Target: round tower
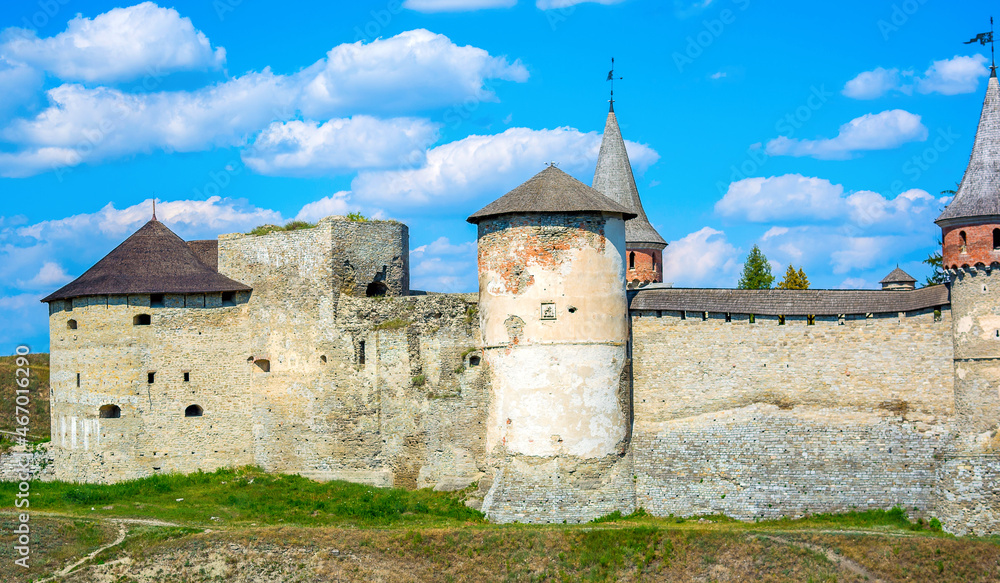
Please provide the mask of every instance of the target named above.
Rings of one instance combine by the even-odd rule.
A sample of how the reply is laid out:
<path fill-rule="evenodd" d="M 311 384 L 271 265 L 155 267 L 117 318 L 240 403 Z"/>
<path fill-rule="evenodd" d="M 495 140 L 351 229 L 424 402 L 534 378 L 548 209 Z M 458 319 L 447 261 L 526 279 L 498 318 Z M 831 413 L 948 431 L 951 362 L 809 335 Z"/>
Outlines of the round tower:
<path fill-rule="evenodd" d="M 630 402 L 625 371 L 628 333 L 626 295 L 624 285 L 625 219 L 636 215 L 552 165 L 539 174 L 467 219 L 478 226 L 480 309 L 484 355 L 493 372 L 485 444 L 498 469 L 482 510 L 496 522 L 582 522 L 618 509 L 629 513 L 634 505 L 630 470 L 621 468 L 628 444 Z"/>
<path fill-rule="evenodd" d="M 951 306 L 953 318 L 955 377 L 955 412 L 961 430 L 976 433 L 986 431 L 1000 422 L 1000 274 L 997 270 L 1000 265 L 1000 89 L 994 68 L 989 81 L 973 149 L 967 169 L 954 198 L 936 222 L 942 228 L 943 266 L 951 278 Z"/>
<path fill-rule="evenodd" d="M 612 101 L 603 136 L 592 187 L 632 213 L 635 217 L 625 220 L 626 248 L 626 281 L 629 289 L 636 289 L 650 284 L 663 282 L 663 268 L 662 253 L 668 244 L 650 223 L 645 213 L 639 196 L 627 151 L 617 120 Z"/>

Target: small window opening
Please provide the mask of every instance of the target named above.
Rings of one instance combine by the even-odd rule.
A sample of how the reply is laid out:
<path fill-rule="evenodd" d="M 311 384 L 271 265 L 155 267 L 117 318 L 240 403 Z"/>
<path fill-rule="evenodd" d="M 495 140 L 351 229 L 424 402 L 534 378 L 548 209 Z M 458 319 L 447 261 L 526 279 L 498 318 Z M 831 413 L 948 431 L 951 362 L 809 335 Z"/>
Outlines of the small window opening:
<path fill-rule="evenodd" d="M 807 325 L 815 325 L 815 315 L 807 315 Z"/>
<path fill-rule="evenodd" d="M 152 384 L 155 382 L 155 372 L 148 372 L 147 375 L 147 383 Z"/>
<path fill-rule="evenodd" d="M 137 314 L 133 319 L 133 325 L 137 326 L 146 325 L 151 325 L 151 316 L 148 314 Z"/>
<path fill-rule="evenodd" d="M 262 372 L 270 372 L 270 364 L 269 360 L 265 359 L 259 359 L 254 361 L 254 365 Z"/>
<path fill-rule="evenodd" d="M 156 308 L 161 308 L 165 306 L 164 299 L 164 294 L 150 294 L 150 306 Z"/>
<path fill-rule="evenodd" d="M 709 312 L 702 312 L 702 321 L 707 321 Z"/>
<path fill-rule="evenodd" d="M 252 363 L 254 360 L 253 356 L 249 356 L 247 359 L 248 364 L 249 363 Z"/>
<path fill-rule="evenodd" d="M 67 321 L 67 329 L 76 330 L 78 327 L 77 321 L 75 319 L 71 319 Z"/>
<path fill-rule="evenodd" d="M 63 304 L 64 306 L 64 310 L 67 311 L 72 311 L 73 309 L 73 301 L 74 300 L 70 299 L 69 300 L 65 300 Z"/>
<path fill-rule="evenodd" d="M 935 322 L 939 322 L 942 318 L 942 314 L 940 309 L 935 309 L 933 313 L 933 318 Z"/>
<path fill-rule="evenodd" d="M 568 308 L 568 312 L 571 313 L 575 313 L 577 310 L 577 308 L 573 306 L 571 306 Z"/>
<path fill-rule="evenodd" d="M 203 410 L 200 406 L 196 405 L 191 405 L 186 408 L 184 413 L 186 417 L 199 417 L 203 415 Z"/>
<path fill-rule="evenodd" d="M 327 358 L 325 355 L 321 355 L 320 357 L 320 361 L 322 364 L 326 364 L 327 362 Z"/>
<path fill-rule="evenodd" d="M 76 387 L 81 387 L 81 373 L 76 373 Z"/>
<path fill-rule="evenodd" d="M 731 321 L 731 313 L 726 313 L 725 316 L 725 322 L 730 323 Z"/>
<path fill-rule="evenodd" d="M 470 366 L 471 367 L 479 366 L 481 362 L 481 358 L 477 355 L 472 355 L 469 360 Z"/>
<path fill-rule="evenodd" d="M 754 324 L 756 320 L 755 319 L 755 315 L 753 314 L 749 314 L 748 317 L 748 321 L 750 324 Z"/>
<path fill-rule="evenodd" d="M 846 314 L 842 314 L 838 315 L 838 325 L 845 325 L 846 321 Z"/>
<path fill-rule="evenodd" d="M 365 356 L 366 348 L 365 341 L 360 341 L 358 344 L 358 363 L 364 366 L 365 362 Z"/>
<path fill-rule="evenodd" d="M 366 297 L 382 297 L 386 295 L 388 290 L 386 285 L 382 282 L 373 282 L 367 285 L 366 292 Z"/>
<path fill-rule="evenodd" d="M 105 405 L 99 408 L 99 418 L 121 418 L 121 411 L 119 406 L 115 405 Z"/>
<path fill-rule="evenodd" d="M 184 372 L 183 375 L 183 381 L 186 382 L 190 382 L 190 372 Z"/>
<path fill-rule="evenodd" d="M 682 320 L 686 320 L 686 311 L 682 310 L 681 312 L 680 310 L 680 319 Z"/>
<path fill-rule="evenodd" d="M 635 252 L 631 252 L 629 255 L 629 269 L 634 269 L 635 267 Z"/>
<path fill-rule="evenodd" d="M 662 318 L 662 310 L 657 310 L 656 313 L 656 317 L 658 318 Z"/>
<path fill-rule="evenodd" d="M 778 318 L 778 325 L 785 325 L 785 316 L 781 315 L 779 315 Z"/>
<path fill-rule="evenodd" d="M 960 244 L 960 253 L 967 253 L 967 236 L 965 231 L 960 231 L 959 235 L 960 239 L 959 246 Z"/>
<path fill-rule="evenodd" d="M 222 292 L 222 306 L 235 306 L 235 292 Z"/>

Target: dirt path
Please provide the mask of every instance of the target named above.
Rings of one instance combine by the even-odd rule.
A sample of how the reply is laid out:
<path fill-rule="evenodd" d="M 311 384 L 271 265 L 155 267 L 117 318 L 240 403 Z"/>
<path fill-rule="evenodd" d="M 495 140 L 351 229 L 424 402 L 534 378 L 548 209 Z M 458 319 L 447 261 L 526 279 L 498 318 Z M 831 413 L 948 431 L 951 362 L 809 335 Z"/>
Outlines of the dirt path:
<path fill-rule="evenodd" d="M 874 583 L 886 583 L 885 581 L 861 565 L 849 559 L 838 554 L 831 549 L 814 544 L 796 541 L 791 541 L 777 536 L 761 534 L 752 535 L 758 538 L 770 540 L 777 543 L 806 549 L 822 554 L 830 561 L 839 567 L 840 569 L 849 571 Z"/>

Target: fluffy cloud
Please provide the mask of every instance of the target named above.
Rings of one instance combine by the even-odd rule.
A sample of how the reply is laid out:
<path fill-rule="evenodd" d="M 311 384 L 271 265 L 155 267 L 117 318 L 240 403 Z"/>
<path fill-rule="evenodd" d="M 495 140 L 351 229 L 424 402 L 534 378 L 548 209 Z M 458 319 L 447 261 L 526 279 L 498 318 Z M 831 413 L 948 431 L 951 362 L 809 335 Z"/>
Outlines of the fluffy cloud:
<path fill-rule="evenodd" d="M 56 288 L 70 281 L 72 278 L 60 265 L 54 262 L 46 261 L 35 276 L 28 280 L 18 280 L 17 285 L 23 289 L 40 290 Z"/>
<path fill-rule="evenodd" d="M 172 71 L 220 69 L 225 62 L 225 49 L 213 48 L 205 34 L 195 28 L 189 18 L 182 17 L 173 8 L 162 8 L 149 1 L 126 8 L 115 8 L 92 19 L 79 15 L 70 20 L 65 31 L 49 38 L 38 38 L 32 30 L 10 29 L 4 32 L 5 41 L 0 47 L 0 51 L 5 57 L 52 73 L 61 79 L 92 82 L 110 82 L 132 79 L 151 74 L 158 75 Z"/>
<path fill-rule="evenodd" d="M 843 95 L 856 99 L 874 99 L 882 96 L 892 90 L 902 90 L 901 75 L 898 69 L 886 69 L 879 67 L 871 71 L 862 72 L 853 79 L 847 82 L 842 91 Z"/>
<path fill-rule="evenodd" d="M 974 92 L 977 88 L 979 79 L 988 75 L 987 60 L 983 55 L 977 54 L 972 56 L 963 56 L 957 55 L 952 58 L 936 61 L 921 75 L 917 75 L 914 70 L 886 69 L 881 67 L 861 73 L 846 83 L 842 92 L 845 96 L 856 99 L 876 99 L 894 90 L 909 95 L 914 89 L 923 94 L 936 93 L 951 95 Z"/>
<path fill-rule="evenodd" d="M 268 175 L 295 176 L 313 176 L 338 173 L 363 168 L 382 168 L 392 166 L 421 165 L 425 158 L 425 148 L 437 140 L 437 125 L 418 118 L 397 118 L 382 120 L 362 115 L 351 118 L 331 120 L 321 124 L 313 121 L 274 122 L 257 136 L 252 148 L 243 153 L 243 161 L 256 172 Z"/>
<path fill-rule="evenodd" d="M 927 139 L 928 131 L 921 121 L 921 117 L 903 110 L 896 109 L 881 112 L 877 114 L 867 114 L 842 125 L 837 136 L 829 139 L 795 139 L 782 136 L 767 142 L 766 151 L 768 155 L 808 156 L 818 159 L 849 159 L 858 151 L 890 149 L 912 141 L 922 141 Z"/>
<path fill-rule="evenodd" d="M 841 215 L 843 186 L 833 184 L 828 180 L 794 174 L 766 178 L 754 177 L 731 183 L 725 195 L 715 204 L 715 211 L 722 216 L 741 219 L 752 222 L 763 222 L 806 218 L 824 220 Z"/>
<path fill-rule="evenodd" d="M 480 101 L 496 101 L 495 93 L 484 86 L 487 79 L 523 82 L 529 78 L 528 70 L 518 61 L 510 62 L 504 57 L 493 57 L 486 51 L 477 47 L 456 45 L 446 36 L 420 29 L 404 32 L 388 39 L 379 39 L 367 44 L 360 42 L 336 46 L 321 60 L 298 75 L 303 85 L 300 108 L 307 117 L 318 118 L 341 114 L 346 110 L 377 111 L 413 111 L 455 103 L 471 98 Z"/>
<path fill-rule="evenodd" d="M 448 237 L 440 237 L 431 243 L 417 247 L 410 251 L 411 289 L 449 293 L 474 292 L 478 289 L 477 274 L 477 242 L 471 241 L 454 244 Z"/>
<path fill-rule="evenodd" d="M 43 85 L 43 75 L 35 69 L 26 65 L 9 61 L 0 54 L 0 123 L 9 117 L 20 107 L 33 101 Z"/>
<path fill-rule="evenodd" d="M 536 7 L 543 10 L 566 8 L 580 4 L 587 3 L 593 3 L 607 5 L 617 4 L 622 2 L 625 0 L 536 0 Z M 704 4 L 706 5 L 712 0 L 703 0 Z"/>
<path fill-rule="evenodd" d="M 574 128 L 534 130 L 526 128 L 512 128 L 495 135 L 475 135 L 428 150 L 426 164 L 421 168 L 360 173 L 352 184 L 353 193 L 365 200 L 390 200 L 405 204 L 424 204 L 430 201 L 459 200 L 475 196 L 482 198 L 498 195 L 542 170 L 546 162 L 555 160 L 565 172 L 580 174 L 593 169 L 600 148 L 601 136 L 595 132 L 583 133 Z M 638 171 L 642 172 L 660 157 L 649 146 L 627 142 L 630 159 Z"/>
<path fill-rule="evenodd" d="M 340 191 L 332 195 L 327 196 L 303 206 L 294 219 L 299 220 L 313 222 L 328 216 L 337 215 L 343 216 L 361 210 L 350 202 L 350 191 Z"/>
<path fill-rule="evenodd" d="M 676 287 L 698 287 L 715 286 L 730 287 L 734 286 L 739 268 L 738 250 L 727 241 L 724 232 L 707 227 L 703 228 L 675 241 L 671 241 L 663 253 L 663 271 L 664 281 L 672 283 Z"/>
<path fill-rule="evenodd" d="M 412 10 L 427 13 L 469 11 L 491 8 L 507 8 L 515 6 L 518 0 L 405 0 L 403 7 Z"/>

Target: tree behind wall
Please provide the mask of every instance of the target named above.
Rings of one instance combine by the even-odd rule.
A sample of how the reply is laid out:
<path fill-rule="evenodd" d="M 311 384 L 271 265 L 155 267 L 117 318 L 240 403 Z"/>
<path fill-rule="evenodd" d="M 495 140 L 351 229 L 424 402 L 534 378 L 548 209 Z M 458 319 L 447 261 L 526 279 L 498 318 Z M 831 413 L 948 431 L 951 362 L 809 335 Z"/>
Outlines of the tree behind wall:
<path fill-rule="evenodd" d="M 738 284 L 738 289 L 770 289 L 774 280 L 769 262 L 757 245 L 754 245 L 744 263 L 743 271 Z"/>
<path fill-rule="evenodd" d="M 787 269 L 783 280 L 777 286 L 778 289 L 808 289 L 810 284 L 806 275 L 801 267 L 796 271 L 791 264 Z"/>

